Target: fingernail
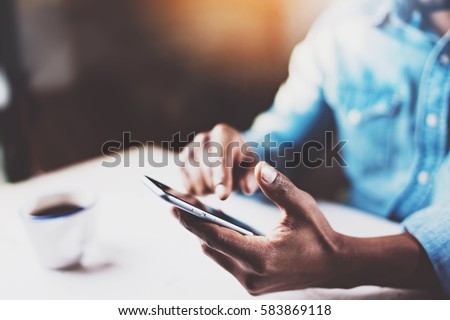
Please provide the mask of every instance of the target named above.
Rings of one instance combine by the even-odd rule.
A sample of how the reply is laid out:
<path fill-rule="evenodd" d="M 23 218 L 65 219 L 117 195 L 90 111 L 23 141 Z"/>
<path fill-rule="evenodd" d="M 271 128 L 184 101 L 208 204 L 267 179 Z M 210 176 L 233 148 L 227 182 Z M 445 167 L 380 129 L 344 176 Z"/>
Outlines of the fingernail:
<path fill-rule="evenodd" d="M 215 187 L 215 193 L 220 199 L 224 199 L 226 197 L 227 193 L 225 186 L 222 184 L 220 184 Z"/>
<path fill-rule="evenodd" d="M 258 185 L 256 180 L 253 174 L 251 177 L 247 179 L 247 188 L 250 194 L 255 193 L 258 189 L 259 185 Z"/>
<path fill-rule="evenodd" d="M 261 174 L 262 174 L 261 177 L 264 182 L 268 184 L 272 184 L 274 182 L 278 175 L 278 172 L 272 167 L 267 164 L 263 164 Z"/>
<path fill-rule="evenodd" d="M 187 158 L 187 154 L 184 152 L 180 152 L 179 155 L 179 160 L 183 163 L 185 163 Z"/>
<path fill-rule="evenodd" d="M 223 171 L 219 168 L 213 171 L 213 181 L 214 185 L 220 186 L 223 181 L 224 177 L 224 175 Z"/>

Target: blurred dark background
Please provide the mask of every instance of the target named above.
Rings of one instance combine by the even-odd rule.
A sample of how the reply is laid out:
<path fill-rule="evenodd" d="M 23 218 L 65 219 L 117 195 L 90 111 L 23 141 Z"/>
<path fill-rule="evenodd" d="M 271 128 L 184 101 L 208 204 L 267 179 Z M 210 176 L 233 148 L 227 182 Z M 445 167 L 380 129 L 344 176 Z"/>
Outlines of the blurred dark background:
<path fill-rule="evenodd" d="M 4 71 L 12 92 L 12 97 L 5 108 L 0 108 L 0 136 L 5 154 L 5 167 L 10 180 L 21 180 L 36 172 L 51 170 L 101 154 L 101 144 L 112 139 L 121 140 L 123 131 L 131 131 L 133 140 L 156 141 L 168 140 L 179 130 L 183 135 L 211 129 L 217 122 L 226 122 L 242 130 L 249 127 L 254 116 L 270 106 L 278 87 L 286 79 L 289 55 L 295 44 L 303 39 L 313 20 L 330 0 L 135 0 L 1 0 L 1 53 L 0 70 Z"/>

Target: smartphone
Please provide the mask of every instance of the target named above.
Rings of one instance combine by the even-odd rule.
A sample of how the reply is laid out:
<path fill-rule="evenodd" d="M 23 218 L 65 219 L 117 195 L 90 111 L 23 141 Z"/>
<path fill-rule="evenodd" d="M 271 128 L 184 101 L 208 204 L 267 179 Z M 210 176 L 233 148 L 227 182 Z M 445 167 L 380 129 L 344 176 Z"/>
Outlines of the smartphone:
<path fill-rule="evenodd" d="M 158 181 L 147 176 L 143 176 L 142 180 L 146 186 L 162 199 L 168 202 L 178 208 L 201 219 L 209 221 L 238 232 L 244 235 L 252 236 L 253 235 L 261 235 L 263 234 L 248 225 L 238 220 L 227 215 L 221 211 L 207 206 L 201 203 L 201 202 L 191 195 L 181 193 L 169 187 Z"/>

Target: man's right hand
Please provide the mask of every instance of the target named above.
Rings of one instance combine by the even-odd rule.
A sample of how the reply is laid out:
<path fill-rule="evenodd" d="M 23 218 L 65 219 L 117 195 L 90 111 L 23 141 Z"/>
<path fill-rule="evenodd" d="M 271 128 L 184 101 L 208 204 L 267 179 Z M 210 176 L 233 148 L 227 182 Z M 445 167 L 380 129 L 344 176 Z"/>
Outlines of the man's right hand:
<path fill-rule="evenodd" d="M 222 200 L 227 199 L 233 190 L 240 190 L 248 194 L 254 193 L 259 188 L 253 173 L 254 168 L 259 160 L 255 153 L 250 152 L 249 148 L 243 147 L 245 143 L 242 135 L 235 129 L 227 125 L 219 124 L 214 127 L 210 132 L 205 132 L 198 134 L 190 144 L 184 148 L 181 154 L 184 164 L 182 168 L 182 174 L 184 183 L 188 192 L 197 195 L 204 195 L 214 193 Z"/>

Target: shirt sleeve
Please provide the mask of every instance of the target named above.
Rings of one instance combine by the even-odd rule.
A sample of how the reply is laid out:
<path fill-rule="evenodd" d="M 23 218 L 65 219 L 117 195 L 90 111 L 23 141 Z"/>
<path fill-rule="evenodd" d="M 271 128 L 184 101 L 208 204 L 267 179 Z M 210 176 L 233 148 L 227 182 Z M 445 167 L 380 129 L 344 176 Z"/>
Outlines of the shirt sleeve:
<path fill-rule="evenodd" d="M 439 170 L 437 176 L 435 192 L 430 206 L 413 214 L 406 219 L 403 223 L 407 231 L 411 233 L 421 244 L 427 253 L 441 282 L 443 288 L 446 294 L 450 294 L 450 201 L 449 197 L 450 193 L 450 155 L 447 155 L 446 159 Z"/>
<path fill-rule="evenodd" d="M 296 144 L 301 143 L 309 136 L 313 130 L 317 131 L 324 128 L 330 121 L 326 122 L 328 109 L 324 102 L 322 90 L 323 86 L 323 73 L 321 69 L 318 54 L 321 51 L 318 45 L 322 39 L 314 27 L 305 40 L 297 46 L 292 53 L 289 68 L 289 76 L 287 80 L 280 88 L 276 96 L 272 107 L 267 111 L 258 116 L 249 130 L 244 133 L 244 138 L 249 141 L 261 143 L 269 133 L 271 141 L 275 142 L 279 144 L 289 142 Z"/>

